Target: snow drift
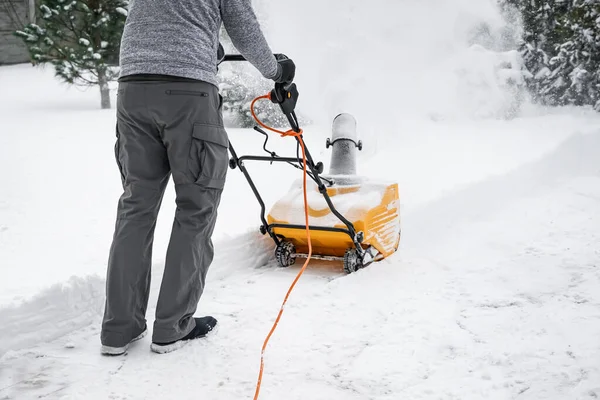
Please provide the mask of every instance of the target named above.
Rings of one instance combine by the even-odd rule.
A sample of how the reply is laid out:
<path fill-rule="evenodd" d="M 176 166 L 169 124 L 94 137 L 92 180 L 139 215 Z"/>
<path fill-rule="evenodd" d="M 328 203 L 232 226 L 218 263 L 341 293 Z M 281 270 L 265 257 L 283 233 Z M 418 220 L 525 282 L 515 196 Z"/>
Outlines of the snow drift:
<path fill-rule="evenodd" d="M 0 357 L 7 351 L 34 346 L 40 343 L 54 340 L 79 329 L 89 326 L 93 322 L 99 322 L 103 312 L 104 302 L 104 280 L 99 277 L 72 277 L 69 281 L 63 284 L 56 284 L 34 296 L 34 298 L 17 305 L 0 308 L 0 320 L 2 324 L 0 331 Z"/>

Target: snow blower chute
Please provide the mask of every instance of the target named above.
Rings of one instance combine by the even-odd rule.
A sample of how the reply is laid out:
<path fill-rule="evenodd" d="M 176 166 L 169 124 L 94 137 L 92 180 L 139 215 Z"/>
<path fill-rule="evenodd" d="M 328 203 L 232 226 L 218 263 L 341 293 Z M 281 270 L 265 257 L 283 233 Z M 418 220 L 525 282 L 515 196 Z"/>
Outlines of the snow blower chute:
<path fill-rule="evenodd" d="M 306 173 L 312 180 L 307 189 L 309 224 L 313 259 L 334 260 L 342 261 L 345 273 L 351 273 L 392 255 L 398 248 L 401 236 L 399 194 L 398 183 L 379 182 L 357 175 L 356 165 L 357 151 L 362 150 L 362 142 L 358 140 L 356 121 L 350 114 L 340 114 L 333 121 L 332 137 L 327 139 L 325 147 L 332 149 L 329 173 L 324 174 L 323 162 L 315 163 L 303 140 L 302 135 L 296 136 L 297 146 L 304 145 L 306 162 Z M 267 149 L 268 134 L 260 125 L 253 128 L 266 137 L 263 147 L 269 156 L 238 155 L 230 141 L 229 148 L 231 156 L 229 165 L 231 169 L 239 168 L 247 180 L 261 208 L 261 233 L 270 235 L 276 246 L 275 257 L 280 267 L 288 267 L 294 264 L 297 258 L 306 258 L 308 250 L 303 197 L 303 179 L 295 181 L 288 194 L 274 204 L 268 214 L 263 200 L 246 167 L 246 162 L 287 163 L 299 169 L 304 169 L 303 159 L 298 155 L 291 157 L 282 157 Z M 301 133 L 295 109 L 299 94 L 295 83 L 288 85 L 277 84 L 266 98 L 279 105 L 290 124 L 293 132 Z M 220 61 L 245 61 L 241 55 L 222 55 Z M 267 128 L 257 119 L 258 124 Z"/>

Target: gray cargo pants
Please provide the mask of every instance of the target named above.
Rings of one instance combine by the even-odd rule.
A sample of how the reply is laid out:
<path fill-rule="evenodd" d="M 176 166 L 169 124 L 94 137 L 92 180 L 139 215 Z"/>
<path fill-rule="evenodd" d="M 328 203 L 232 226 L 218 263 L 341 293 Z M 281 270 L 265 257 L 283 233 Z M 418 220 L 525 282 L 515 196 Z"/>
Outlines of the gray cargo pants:
<path fill-rule="evenodd" d="M 215 254 L 211 239 L 228 167 L 228 137 L 223 125 L 221 96 L 215 86 L 202 82 L 127 82 L 119 84 L 117 104 L 117 121 L 115 154 L 121 175 L 124 192 L 119 200 L 115 230 L 108 263 L 105 312 L 102 325 L 101 340 L 103 345 L 121 347 L 141 333 L 146 324 L 145 315 L 149 296 L 153 238 L 157 217 L 167 183 L 172 173 L 176 194 L 176 210 L 156 312 L 153 334 L 153 342 L 171 342 L 186 336 L 196 326 L 193 317 L 204 288 L 206 274 Z"/>

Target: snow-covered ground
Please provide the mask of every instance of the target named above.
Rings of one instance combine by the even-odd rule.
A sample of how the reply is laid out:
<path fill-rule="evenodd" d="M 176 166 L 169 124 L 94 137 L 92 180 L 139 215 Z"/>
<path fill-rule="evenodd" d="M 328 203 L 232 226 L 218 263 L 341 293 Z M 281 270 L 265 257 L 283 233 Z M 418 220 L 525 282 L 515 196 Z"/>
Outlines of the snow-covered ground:
<path fill-rule="evenodd" d="M 400 250 L 393 257 L 346 277 L 336 263 L 313 262 L 296 287 L 267 352 L 261 399 L 383 400 L 412 399 L 592 399 L 600 398 L 600 115 L 578 109 L 542 110 L 526 105 L 522 116 L 509 120 L 483 118 L 504 107 L 507 97 L 490 72 L 489 54 L 465 45 L 474 20 L 485 19 L 491 32 L 501 31 L 501 23 L 487 1 L 441 0 L 409 6 L 401 1 L 383 18 L 377 11 L 385 1 L 375 0 L 371 11 L 336 0 L 318 3 L 322 13 L 310 14 L 317 0 L 301 2 L 281 1 L 264 12 L 269 32 L 281 32 L 287 20 L 275 18 L 284 11 L 314 19 L 304 35 L 272 35 L 276 51 L 288 44 L 298 57 L 301 97 L 298 107 L 314 117 L 315 124 L 305 127 L 305 137 L 314 157 L 329 166 L 329 152 L 324 145 L 332 115 L 343 110 L 356 113 L 364 149 L 359 155 L 360 174 L 399 182 L 403 232 Z M 150 352 L 149 337 L 134 345 L 125 357 L 105 358 L 99 354 L 99 331 L 104 302 L 104 276 L 121 182 L 113 157 L 115 110 L 100 111 L 97 92 L 66 88 L 53 79 L 52 72 L 24 66 L 0 67 L 0 399 L 252 399 L 259 367 L 261 345 L 300 266 L 283 270 L 274 265 L 272 243 L 257 232 L 259 207 L 240 171 L 230 171 L 215 233 L 216 255 L 197 314 L 212 314 L 221 322 L 215 335 L 162 357 Z M 152 289 L 148 318 L 151 325 L 174 208 L 174 189 L 169 185 L 156 232 Z M 269 206 L 282 197 L 300 172 L 291 168 L 251 165 L 251 171 Z M 262 137 L 251 130 L 229 129 L 230 138 L 238 151 L 260 153 Z M 293 141 L 272 136 L 271 144 L 279 154 L 295 152 Z M 392 50 L 411 55 L 411 62 L 389 63 Z M 423 40 L 407 45 L 406 32 L 413 32 Z M 448 56 L 438 64 L 432 62 L 434 53 Z M 320 63 L 333 68 L 319 75 Z M 319 63 L 309 63 L 316 51 Z"/>
<path fill-rule="evenodd" d="M 568 112 L 522 118 L 511 121 L 447 122 L 405 121 L 383 142 L 366 138 L 360 173 L 399 181 L 403 208 L 403 239 L 400 251 L 390 259 L 347 277 L 333 264 L 314 264 L 299 282 L 267 353 L 262 398 L 281 399 L 517 398 L 534 399 L 593 399 L 600 395 L 600 246 L 600 119 L 594 114 Z M 0 398 L 131 399 L 193 398 L 228 399 L 248 398 L 253 392 L 262 342 L 297 269 L 279 270 L 272 261 L 272 243 L 256 233 L 258 208 L 239 172 L 231 171 L 217 229 L 217 256 L 209 274 L 207 290 L 198 310 L 218 317 L 221 328 L 211 337 L 165 357 L 151 354 L 148 339 L 138 343 L 125 357 L 109 359 L 99 356 L 99 322 L 103 307 L 103 276 L 120 184 L 112 154 L 114 117 L 112 111 L 96 111 L 96 94 L 62 89 L 47 73 L 20 66 L 0 68 L 0 82 L 27 81 L 27 95 L 18 84 L 3 86 L 0 107 L 3 111 L 0 153 L 0 264 L 2 305 L 0 312 Z M 148 316 L 151 321 L 173 209 L 170 187 L 157 232 L 153 291 Z M 297 178 L 298 170 L 264 167 L 255 177 L 271 203 L 287 191 L 287 185 L 272 184 Z M 240 149 L 257 150 L 261 144 L 253 131 L 230 130 L 232 140 Z M 329 164 L 323 141 L 327 129 L 309 127 L 306 136 L 319 158 Z M 273 138 L 281 152 L 290 144 L 286 139 Z"/>

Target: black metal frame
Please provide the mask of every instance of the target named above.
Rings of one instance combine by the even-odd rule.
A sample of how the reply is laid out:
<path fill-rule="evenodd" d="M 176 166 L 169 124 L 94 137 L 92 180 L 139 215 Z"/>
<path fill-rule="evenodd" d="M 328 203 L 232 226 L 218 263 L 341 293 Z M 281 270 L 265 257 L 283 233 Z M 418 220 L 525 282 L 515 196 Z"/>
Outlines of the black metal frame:
<path fill-rule="evenodd" d="M 272 162 L 282 162 L 290 164 L 296 168 L 305 169 L 300 157 L 281 157 L 263 147 L 271 156 L 244 155 L 239 157 L 229 140 L 229 150 L 231 157 L 229 164 L 231 169 L 239 168 L 248 182 L 261 208 L 261 225 L 260 230 L 262 234 L 269 234 L 278 247 L 283 241 L 274 233 L 274 229 L 279 228 L 306 230 L 306 225 L 286 224 L 269 224 L 265 216 L 266 206 L 256 186 L 244 164 L 245 161 Z M 322 163 L 315 164 L 310 152 L 306 146 L 302 134 L 296 137 L 298 145 L 304 146 L 306 159 L 307 174 L 317 185 L 319 191 L 323 196 L 332 213 L 345 225 L 347 229 L 309 225 L 310 230 L 317 231 L 338 232 L 347 234 L 351 239 L 361 260 L 365 254 L 365 250 L 361 246 L 364 237 L 362 232 L 356 232 L 354 225 L 341 214 L 335 207 L 327 191 L 327 186 L 322 182 L 326 179 L 320 176 L 322 169 Z M 280 105 L 282 111 L 287 118 L 293 131 L 300 132 L 298 121 L 294 110 L 298 95 L 296 87 L 293 83 L 287 86 L 277 83 L 271 94 L 271 101 Z M 242 55 L 225 55 L 221 61 L 246 61 Z M 255 130 L 268 137 L 267 132 L 256 126 Z M 286 57 L 285 55 L 275 54 L 278 59 Z"/>
<path fill-rule="evenodd" d="M 301 161 L 296 157 L 281 157 L 274 154 L 270 156 L 264 156 L 248 155 L 238 156 L 231 142 L 229 142 L 229 150 L 231 155 L 230 164 L 230 168 L 234 169 L 237 167 L 243 173 L 251 188 L 261 208 L 261 212 L 260 216 L 262 224 L 260 228 L 261 233 L 266 234 L 268 233 L 277 245 L 281 244 L 281 240 L 274 232 L 275 228 L 301 229 L 302 230 L 306 229 L 306 225 L 284 224 L 269 224 L 266 218 L 266 207 L 264 201 L 261 196 L 244 163 L 245 161 L 298 163 L 301 168 L 303 168 Z M 307 174 L 317 185 L 319 191 L 323 196 L 333 214 L 346 226 L 346 229 L 320 226 L 313 226 L 309 225 L 309 230 L 319 231 L 338 232 L 348 234 L 360 255 L 364 255 L 364 251 L 360 243 L 364 240 L 362 232 L 356 232 L 353 224 L 342 215 L 335 207 L 327 191 L 327 188 L 320 176 L 320 168 L 315 164 L 309 151 L 305 145 L 305 150 L 307 165 Z M 302 135 L 296 137 L 297 141 L 304 143 Z"/>

